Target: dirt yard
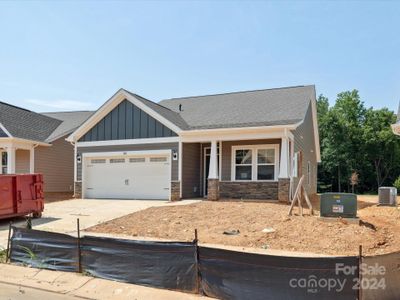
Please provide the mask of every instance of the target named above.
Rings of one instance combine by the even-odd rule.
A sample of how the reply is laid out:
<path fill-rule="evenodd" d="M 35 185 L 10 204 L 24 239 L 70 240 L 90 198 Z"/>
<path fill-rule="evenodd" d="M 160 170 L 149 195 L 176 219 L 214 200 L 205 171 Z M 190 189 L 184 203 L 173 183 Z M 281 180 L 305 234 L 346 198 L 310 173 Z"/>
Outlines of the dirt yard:
<path fill-rule="evenodd" d="M 298 211 L 295 207 L 295 216 L 287 217 L 288 205 L 276 203 L 244 202 L 236 201 L 211 202 L 205 201 L 189 205 L 162 207 L 153 207 L 91 227 L 87 231 L 128 235 L 140 237 L 150 237 L 184 241 L 191 241 L 194 237 L 194 229 L 197 228 L 200 243 L 218 244 L 234 246 L 258 248 L 335 255 L 354 255 L 358 253 L 358 246 L 362 244 L 364 254 L 369 255 L 387 253 L 400 250 L 400 209 L 395 207 L 379 207 L 375 205 L 377 196 L 365 197 L 360 196 L 358 213 L 363 225 L 352 224 L 340 219 L 334 222 L 323 222 L 316 216 L 297 216 Z M 223 234 L 224 232 L 238 230 L 240 234 L 232 235 Z M 304 210 L 307 215 L 309 210 Z"/>

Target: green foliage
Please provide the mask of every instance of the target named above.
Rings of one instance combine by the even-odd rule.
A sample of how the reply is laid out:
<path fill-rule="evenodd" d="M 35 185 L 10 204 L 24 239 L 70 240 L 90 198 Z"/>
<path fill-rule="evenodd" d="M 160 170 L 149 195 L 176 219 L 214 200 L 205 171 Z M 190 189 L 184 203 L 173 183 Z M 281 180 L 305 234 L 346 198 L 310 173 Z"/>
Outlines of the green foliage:
<path fill-rule="evenodd" d="M 327 186 L 333 191 L 350 191 L 350 176 L 356 171 L 359 175 L 359 182 L 356 188 L 356 192 L 376 192 L 379 186 L 392 183 L 400 172 L 400 139 L 392 133 L 390 125 L 395 123 L 396 118 L 395 114 L 386 108 L 375 110 L 371 108 L 366 109 L 357 90 L 339 93 L 334 107 L 329 107 L 328 99 L 321 95 L 318 99 L 317 103 L 322 162 L 319 168 L 319 189 L 326 191 Z"/>
<path fill-rule="evenodd" d="M 394 181 L 393 186 L 397 188 L 399 194 L 400 190 L 400 176 Z"/>

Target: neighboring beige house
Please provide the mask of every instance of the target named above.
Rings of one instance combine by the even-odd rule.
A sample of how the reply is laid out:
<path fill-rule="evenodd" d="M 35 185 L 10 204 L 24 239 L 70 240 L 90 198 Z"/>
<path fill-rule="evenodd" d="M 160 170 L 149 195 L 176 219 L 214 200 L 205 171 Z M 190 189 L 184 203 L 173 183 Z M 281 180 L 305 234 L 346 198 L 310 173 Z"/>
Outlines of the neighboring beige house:
<path fill-rule="evenodd" d="M 0 170 L 0 174 L 27 173 L 42 173 L 44 176 L 44 188 L 45 192 L 66 192 L 73 191 L 73 185 L 74 179 L 73 175 L 74 147 L 64 139 L 89 117 L 93 112 L 85 111 L 65 112 L 43 113 L 37 113 L 2 102 L 0 102 L 0 155 L 1 159 Z"/>
<path fill-rule="evenodd" d="M 86 198 L 166 199 L 177 200 L 184 198 L 205 197 L 212 201 L 221 198 L 243 198 L 287 201 L 300 176 L 305 175 L 304 185 L 309 195 L 316 195 L 317 165 L 320 160 L 320 153 L 315 90 L 315 86 L 296 86 L 290 87 L 171 99 L 156 103 L 123 89 L 119 90 L 70 136 L 66 139 L 74 144 L 76 153 L 75 196 Z"/>

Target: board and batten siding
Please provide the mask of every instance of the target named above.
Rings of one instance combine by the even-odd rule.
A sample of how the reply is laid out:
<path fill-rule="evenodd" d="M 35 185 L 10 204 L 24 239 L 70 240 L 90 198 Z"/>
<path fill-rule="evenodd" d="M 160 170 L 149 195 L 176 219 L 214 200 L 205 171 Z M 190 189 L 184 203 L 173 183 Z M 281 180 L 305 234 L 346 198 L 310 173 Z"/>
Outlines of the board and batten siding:
<path fill-rule="evenodd" d="M 54 141 L 51 146 L 47 147 L 43 146 L 36 147 L 34 155 L 35 159 L 35 164 L 34 168 L 36 173 L 43 173 L 44 177 L 44 192 L 69 192 L 73 190 L 74 168 L 74 148 L 69 142 L 65 141 L 66 135 Z"/>
<path fill-rule="evenodd" d="M 302 151 L 302 174 L 305 176 L 304 181 L 304 186 L 308 194 L 311 195 L 316 194 L 317 190 L 317 170 L 318 166 L 316 156 L 315 142 L 314 131 L 314 126 L 312 116 L 312 108 L 310 103 L 303 123 L 293 132 L 294 138 L 294 152 Z M 308 184 L 307 179 L 307 167 L 308 161 L 310 161 L 311 171 L 311 177 L 310 184 Z M 299 178 L 295 179 L 295 187 L 297 185 Z"/>
<path fill-rule="evenodd" d="M 114 140 L 133 139 L 146 138 L 169 137 L 177 136 L 177 134 L 140 109 L 128 100 L 124 100 L 110 112 L 95 125 L 79 140 L 80 142 L 87 141 L 99 141 Z"/>
<path fill-rule="evenodd" d="M 16 161 L 15 170 L 17 174 L 22 174 L 31 172 L 30 171 L 30 151 L 28 150 L 17 149 L 16 152 Z"/>
<path fill-rule="evenodd" d="M 136 151 L 159 150 L 173 150 L 177 152 L 179 157 L 179 145 L 176 141 L 176 143 L 167 143 L 151 144 L 119 145 L 96 146 L 84 147 L 77 147 L 77 154 L 89 153 L 98 152 L 113 152 Z M 178 180 L 178 160 L 171 160 L 171 165 L 172 163 L 171 170 L 172 168 L 171 180 L 174 181 Z M 82 163 L 77 163 L 77 180 L 80 181 L 82 180 Z"/>
<path fill-rule="evenodd" d="M 192 198 L 201 196 L 200 173 L 200 165 L 201 143 L 183 143 L 183 147 L 182 152 L 183 152 L 182 159 L 182 198 Z"/>

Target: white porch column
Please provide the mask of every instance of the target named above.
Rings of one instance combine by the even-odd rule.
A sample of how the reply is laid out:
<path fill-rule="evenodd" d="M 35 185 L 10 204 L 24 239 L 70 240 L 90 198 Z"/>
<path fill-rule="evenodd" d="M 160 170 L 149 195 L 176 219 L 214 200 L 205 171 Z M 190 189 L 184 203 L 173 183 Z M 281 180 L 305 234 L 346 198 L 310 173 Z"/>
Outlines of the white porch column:
<path fill-rule="evenodd" d="M 29 168 L 29 171 L 32 175 L 35 171 L 34 170 L 34 156 L 35 148 L 33 147 L 31 147 L 30 152 Z"/>
<path fill-rule="evenodd" d="M 289 178 L 289 140 L 287 137 L 283 137 L 281 143 L 280 167 L 279 178 Z"/>
<path fill-rule="evenodd" d="M 14 174 L 16 170 L 16 148 L 14 147 L 7 147 L 7 173 L 10 174 Z"/>
<path fill-rule="evenodd" d="M 218 171 L 218 162 L 217 147 L 217 143 L 214 139 L 214 141 L 211 141 L 210 161 L 209 170 L 209 174 L 208 179 L 217 179 L 219 178 Z"/>

